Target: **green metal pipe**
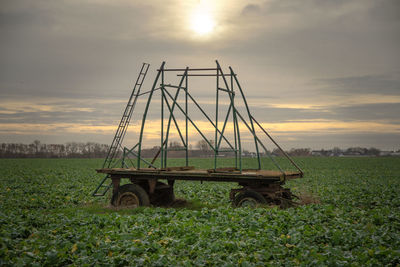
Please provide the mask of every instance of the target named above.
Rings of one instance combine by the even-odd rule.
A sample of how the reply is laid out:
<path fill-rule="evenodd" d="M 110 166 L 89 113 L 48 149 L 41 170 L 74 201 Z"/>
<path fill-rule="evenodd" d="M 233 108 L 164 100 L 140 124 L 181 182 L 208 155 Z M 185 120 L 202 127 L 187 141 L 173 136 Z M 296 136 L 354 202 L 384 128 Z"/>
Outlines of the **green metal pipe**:
<path fill-rule="evenodd" d="M 186 146 L 186 145 L 185 141 L 181 132 L 178 124 L 174 115 L 173 114 L 171 107 L 168 101 L 166 99 L 165 102 L 169 111 L 172 116 L 172 120 L 173 120 L 176 127 L 181 140 L 184 146 Z M 167 139 L 166 140 L 167 142 Z"/>
<path fill-rule="evenodd" d="M 159 70 L 155 79 L 150 93 L 149 94 L 148 100 L 146 105 L 145 110 L 143 115 L 141 128 L 139 137 L 138 160 L 137 168 L 140 169 L 140 160 L 142 145 L 143 136 L 144 128 L 148 111 L 151 101 L 153 93 L 159 78 L 162 71 Z M 165 64 L 165 61 L 163 61 L 160 67 L 160 69 L 163 69 Z"/>
<path fill-rule="evenodd" d="M 137 152 L 136 154 L 136 152 L 132 150 L 133 151 L 129 151 L 129 153 L 137 157 L 138 159 L 139 160 L 140 160 L 149 165 L 149 166 L 154 168 L 156 169 L 158 168 L 151 163 L 144 159 L 140 157 L 139 156 Z"/>
<path fill-rule="evenodd" d="M 214 128 L 215 126 L 215 125 L 213 121 L 211 119 L 205 112 L 197 102 L 192 96 L 189 92 L 186 92 L 188 96 L 199 109 L 202 113 L 212 125 Z M 223 134 L 222 137 L 233 150 L 233 146 L 229 141 Z M 184 89 L 184 87 L 180 87 L 171 85 L 165 85 L 165 87 L 181 88 Z M 221 131 L 219 130 L 218 131 L 221 135 Z"/>
<path fill-rule="evenodd" d="M 242 149 L 241 145 L 240 130 L 238 120 L 236 115 L 237 115 L 236 109 L 234 106 L 234 119 L 236 127 L 237 136 L 238 144 L 239 152 L 238 150 L 239 156 L 239 167 L 241 173 L 242 171 Z"/>
<path fill-rule="evenodd" d="M 256 123 L 260 128 L 269 138 L 278 148 L 285 156 L 297 169 L 298 170 L 303 174 L 303 171 L 301 169 L 291 158 L 279 145 L 269 134 L 253 116 L 254 123 L 255 121 Z"/>
<path fill-rule="evenodd" d="M 174 110 L 176 101 L 178 97 L 181 87 L 186 76 L 189 68 L 187 66 L 181 79 L 177 90 L 175 95 L 173 104 L 172 105 L 172 109 L 169 109 L 170 113 L 170 114 L 167 127 L 165 140 L 166 140 L 165 148 L 166 150 L 164 159 L 165 165 L 166 168 L 167 166 L 167 154 L 168 142 L 170 126 L 172 117 L 176 125 L 176 127 L 178 131 L 183 142 L 184 144 L 183 138 L 180 132 L 179 127 L 175 120 L 175 118 L 173 115 Z"/>
<path fill-rule="evenodd" d="M 189 116 L 188 119 L 190 123 L 191 123 L 203 138 L 214 151 L 216 149 L 213 146 L 197 126 L 190 118 Z M 176 105 L 181 111 L 185 116 L 187 115 L 184 110 L 179 104 L 180 103 L 176 103 Z M 170 98 L 171 98 L 173 102 L 174 100 L 171 94 L 167 91 L 165 91 Z"/>
<path fill-rule="evenodd" d="M 125 156 L 126 148 L 124 148 L 123 151 L 121 168 L 124 168 L 125 162 Z"/>
<path fill-rule="evenodd" d="M 252 118 L 248 104 L 245 96 L 239 82 L 237 77 L 235 76 L 237 75 L 233 75 L 234 78 L 241 94 L 247 111 L 251 126 L 252 129 L 255 133 L 255 130 Z M 259 153 L 258 144 L 255 138 L 254 139 L 255 144 L 258 162 L 258 168 L 261 169 L 261 162 Z M 232 68 L 229 65 L 229 69 L 230 69 L 232 74 L 235 74 Z"/>
<path fill-rule="evenodd" d="M 188 95 L 189 97 L 193 102 L 199 109 L 202 113 L 212 125 L 214 128 L 215 126 L 215 124 L 214 123 L 201 107 L 197 102 L 191 95 L 189 92 Z M 233 146 L 232 145 L 227 138 L 223 135 L 224 140 L 226 141 L 229 146 L 233 149 Z M 221 135 L 221 131 L 218 130 L 218 131 Z"/>
<path fill-rule="evenodd" d="M 231 106 L 233 107 L 233 117 L 234 123 L 236 123 L 237 130 L 236 132 L 238 135 L 239 149 L 239 168 L 241 172 L 242 170 L 242 163 L 241 142 L 240 135 L 239 126 L 236 115 L 236 109 L 234 105 L 234 92 L 232 88 L 230 89 L 231 93 L 232 94 L 228 94 L 231 102 Z M 229 86 L 225 78 L 225 76 L 220 65 L 218 61 L 216 60 L 217 67 L 221 73 L 226 87 L 229 89 Z"/>
<path fill-rule="evenodd" d="M 221 131 L 222 134 L 221 135 L 219 138 L 218 143 L 218 147 L 220 147 L 222 139 L 222 135 L 225 131 L 226 126 L 227 122 L 228 121 L 232 106 L 230 104 L 229 106 L 227 114 L 227 117 L 226 115 L 222 130 Z"/>
<path fill-rule="evenodd" d="M 132 167 L 136 168 L 134 164 L 131 159 L 127 156 L 126 159 L 128 159 L 131 164 Z M 127 165 L 125 161 L 125 165 L 128 169 L 129 168 L 128 163 Z"/>
<path fill-rule="evenodd" d="M 138 143 L 130 149 L 124 148 L 125 149 L 128 151 L 129 154 L 131 150 L 132 151 L 140 144 Z"/>
<path fill-rule="evenodd" d="M 187 116 L 188 112 L 188 97 L 187 93 L 188 87 L 188 78 L 186 75 L 185 84 L 185 104 L 185 109 L 186 113 L 185 120 L 185 125 L 186 131 L 185 129 L 186 137 L 186 166 L 189 166 L 189 154 L 188 145 L 189 147 L 188 138 L 188 120 Z"/>
<path fill-rule="evenodd" d="M 162 84 L 160 88 L 161 88 L 161 141 L 160 145 L 161 161 L 161 168 L 165 167 L 163 166 L 164 162 L 163 163 L 164 153 L 164 114 L 164 100 L 163 96 L 164 92 L 164 69 L 162 69 L 161 76 L 161 84 Z"/>
<path fill-rule="evenodd" d="M 236 125 L 234 119 L 235 121 L 235 116 L 232 114 L 234 129 L 234 133 L 235 151 L 235 168 L 237 169 L 238 165 L 238 161 L 237 144 L 237 132 Z M 233 106 L 234 106 L 234 102 L 235 96 L 234 91 L 234 87 L 232 75 L 231 75 L 231 79 L 230 77 L 231 83 L 231 90 L 233 94 L 231 103 L 230 108 Z M 235 111 L 231 112 L 234 113 Z M 230 73 L 232 74 L 232 72 Z"/>
<path fill-rule="evenodd" d="M 267 149 L 261 141 L 247 123 L 239 112 L 237 110 L 237 114 L 239 117 L 243 122 L 248 129 L 253 135 L 255 138 L 256 142 L 259 142 L 262 147 L 263 147 L 267 154 L 273 162 L 277 168 L 281 171 L 282 174 L 284 174 L 284 172 L 278 163 L 268 154 Z"/>
<path fill-rule="evenodd" d="M 215 148 L 216 148 L 214 152 L 214 169 L 218 168 L 217 167 L 217 162 L 218 148 L 219 150 L 218 143 L 218 112 L 219 106 L 218 108 L 219 100 L 219 71 L 217 68 L 216 85 L 216 104 L 215 123 Z"/>

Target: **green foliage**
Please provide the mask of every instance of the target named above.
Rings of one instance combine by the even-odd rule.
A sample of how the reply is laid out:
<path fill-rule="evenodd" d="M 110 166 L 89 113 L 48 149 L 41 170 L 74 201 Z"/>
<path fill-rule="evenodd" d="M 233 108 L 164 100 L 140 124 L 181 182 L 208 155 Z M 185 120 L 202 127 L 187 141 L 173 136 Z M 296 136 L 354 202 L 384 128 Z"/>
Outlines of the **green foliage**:
<path fill-rule="evenodd" d="M 177 197 L 187 199 L 191 205 L 185 208 L 140 208 L 132 210 L 117 210 L 108 208 L 108 199 L 90 197 L 101 176 L 93 170 L 101 165 L 101 160 L 77 159 L 34 159 L 0 160 L 0 265 L 31 265 L 35 266 L 82 265 L 149 265 L 153 266 L 180 265 L 239 265 L 243 266 L 284 265 L 346 265 L 361 266 L 384 265 L 395 266 L 400 264 L 400 158 L 296 158 L 297 162 L 304 168 L 307 177 L 291 181 L 286 185 L 296 193 L 307 191 L 319 197 L 321 203 L 283 210 L 276 208 L 232 208 L 228 195 L 230 189 L 237 186 L 232 183 L 206 183 L 178 181 L 175 190 Z M 190 164 L 205 168 L 209 168 L 209 159 L 195 159 Z M 250 159 L 245 159 L 244 167 L 251 167 Z"/>

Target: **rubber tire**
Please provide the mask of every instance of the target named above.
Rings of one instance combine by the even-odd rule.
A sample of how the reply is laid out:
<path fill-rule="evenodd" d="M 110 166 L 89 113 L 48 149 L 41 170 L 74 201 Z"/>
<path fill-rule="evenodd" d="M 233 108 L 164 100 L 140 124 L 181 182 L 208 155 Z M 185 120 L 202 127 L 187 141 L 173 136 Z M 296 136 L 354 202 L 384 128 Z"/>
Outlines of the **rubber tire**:
<path fill-rule="evenodd" d="M 251 199 L 257 203 L 255 207 L 256 207 L 263 204 L 267 204 L 267 200 L 259 193 L 254 191 L 247 190 L 242 192 L 241 192 L 236 195 L 234 201 L 234 205 L 237 207 L 242 207 L 242 204 L 244 204 L 240 202 L 247 198 L 250 199 Z"/>
<path fill-rule="evenodd" d="M 157 199 L 157 203 L 155 203 L 156 205 L 161 206 L 167 206 L 174 202 L 175 201 L 175 197 L 173 189 L 173 187 L 168 189 L 157 189 L 157 186 L 165 186 L 166 184 L 158 181 L 156 187 L 155 194 L 159 195 L 158 196 Z"/>
<path fill-rule="evenodd" d="M 111 203 L 113 206 L 118 207 L 120 206 L 120 203 L 116 203 L 121 195 L 125 193 L 132 193 L 138 198 L 139 202 L 139 206 L 150 206 L 150 202 L 149 197 L 145 190 L 140 186 L 136 184 L 127 184 L 120 186 L 117 192 L 112 196 Z"/>
<path fill-rule="evenodd" d="M 157 181 L 156 187 L 155 188 L 155 192 L 151 196 L 149 193 L 150 204 L 154 205 L 155 206 L 167 206 L 171 204 L 175 201 L 175 197 L 173 187 L 169 189 L 157 189 L 158 187 L 167 185 L 167 184 L 163 182 Z M 149 186 L 147 181 L 139 181 L 138 183 L 134 183 L 140 186 L 147 192 L 149 191 Z"/>

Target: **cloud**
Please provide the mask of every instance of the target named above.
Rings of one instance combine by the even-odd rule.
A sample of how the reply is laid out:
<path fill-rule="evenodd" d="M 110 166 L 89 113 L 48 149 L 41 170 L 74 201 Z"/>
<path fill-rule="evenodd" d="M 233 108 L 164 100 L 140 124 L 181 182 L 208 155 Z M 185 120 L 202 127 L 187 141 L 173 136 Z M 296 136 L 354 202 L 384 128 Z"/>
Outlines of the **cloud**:
<path fill-rule="evenodd" d="M 339 1 L 313 0 L 298 1 L 282 0 L 273 0 L 269 1 L 264 1 L 259 4 L 249 4 L 243 7 L 241 12 L 244 16 L 242 20 L 250 22 L 252 27 L 257 27 L 253 16 L 258 14 L 257 19 L 266 22 L 257 26 L 267 31 L 275 30 L 292 32 L 301 29 L 319 29 L 329 27 L 329 28 L 336 27 L 345 23 L 353 16 L 353 22 L 358 22 L 354 20 L 355 13 L 360 19 L 360 15 L 365 16 L 368 14 L 368 10 L 375 6 L 373 1 L 347 1 L 343 0 Z M 329 26 L 329 23 L 337 23 L 332 25 Z"/>
<path fill-rule="evenodd" d="M 252 15 L 256 15 L 260 14 L 261 11 L 261 7 L 259 5 L 253 4 L 249 4 L 247 5 L 243 8 L 241 13 L 245 16 L 250 15 L 250 16 Z"/>
<path fill-rule="evenodd" d="M 400 117 L 397 115 L 400 114 L 400 101 L 396 103 L 381 103 L 362 105 L 347 106 L 337 107 L 332 108 L 332 117 L 345 121 L 352 121 L 363 120 L 378 121 L 383 120 L 392 123 L 397 123 L 400 127 Z"/>
<path fill-rule="evenodd" d="M 215 66 L 214 58 L 234 67 L 250 106 L 256 118 L 281 136 L 289 143 L 304 140 L 312 144 L 312 140 L 305 137 L 305 133 L 348 136 L 373 134 L 378 137 L 377 129 L 389 129 L 391 136 L 395 135 L 399 111 L 400 57 L 398 51 L 400 41 L 398 1 L 351 0 L 347 1 L 306 0 L 299 2 L 287 0 L 274 0 L 245 3 L 241 1 L 201 1 L 210 5 L 211 15 L 215 19 L 216 31 L 210 38 L 196 39 L 188 28 L 192 12 L 198 5 L 197 1 L 166 1 L 156 0 L 141 2 L 124 0 L 110 1 L 102 0 L 5 1 L 0 5 L 0 32 L 2 39 L 0 46 L 0 123 L 3 128 L 1 138 L 28 140 L 28 135 L 58 140 L 81 138 L 104 140 L 109 142 L 119 121 L 137 75 L 138 69 L 144 60 L 152 65 L 142 90 L 150 89 L 159 63 L 165 59 L 169 67 L 195 66 L 200 67 Z M 215 81 L 194 78 L 189 79 L 189 89 L 210 116 L 215 117 Z M 149 111 L 149 121 L 159 120 L 160 106 L 159 100 L 154 100 Z M 147 96 L 138 102 L 132 122 L 140 121 Z M 192 118 L 197 121 L 204 121 L 202 114 L 191 104 L 189 108 Z M 226 109 L 228 101 L 221 98 L 221 110 Z M 237 100 L 237 107 L 245 115 L 245 107 Z M 147 135 L 156 141 L 158 132 Z M 285 128 L 295 130 L 285 133 Z"/>
<path fill-rule="evenodd" d="M 340 133 L 358 133 L 362 132 L 375 133 L 400 133 L 400 125 L 395 123 L 390 123 L 386 121 L 354 121 L 346 122 L 338 120 L 311 119 L 309 120 L 298 120 L 278 122 L 261 123 L 262 126 L 273 134 L 286 135 L 295 133 L 304 134 L 311 133 L 315 134 Z M 73 123 L 55 122 L 53 123 L 0 123 L 0 133 L 13 133 L 19 135 L 29 135 L 51 133 L 55 135 L 62 133 L 86 134 L 90 133 L 94 134 L 98 133 L 112 135 L 116 129 L 115 125 L 100 124 L 95 122 L 87 123 Z M 145 132 L 148 139 L 160 139 L 160 120 L 147 120 L 145 126 Z M 196 120 L 195 123 L 203 134 L 213 136 L 215 130 L 208 121 L 204 121 Z M 135 136 L 139 136 L 141 123 L 137 121 L 130 124 L 129 131 Z M 243 122 L 239 122 L 239 127 L 243 136 L 251 137 L 250 133 Z M 178 138 L 179 136 L 174 124 L 172 120 L 170 131 L 172 138 Z M 201 138 L 196 129 L 190 123 L 190 136 Z M 232 135 L 233 129 L 233 123 L 228 123 L 226 127 L 226 136 Z M 178 120 L 177 122 L 184 134 L 184 120 Z M 221 127 L 224 121 L 219 121 Z"/>
<path fill-rule="evenodd" d="M 400 2 L 396 0 L 385 0 L 383 1 L 376 1 L 375 3 L 375 7 L 374 9 L 370 9 L 370 14 L 375 20 L 383 22 L 394 22 L 392 21 L 399 22 L 400 20 Z"/>
<path fill-rule="evenodd" d="M 296 121 L 292 121 L 276 123 L 265 123 L 261 125 L 266 128 L 273 132 L 285 135 L 285 134 L 293 132 L 303 133 L 305 134 L 309 133 L 318 134 L 326 134 L 361 133 L 395 133 L 400 134 L 400 125 L 397 123 L 388 123 L 385 121 L 355 121 L 347 122 L 339 120 L 298 120 Z"/>
<path fill-rule="evenodd" d="M 387 75 L 365 75 L 361 76 L 353 76 L 333 78 L 323 79 L 316 80 L 323 85 L 325 85 L 325 89 L 328 89 L 330 93 L 341 94 L 368 94 L 383 95 L 400 96 L 400 78 L 398 77 L 395 78 Z"/>
<path fill-rule="evenodd" d="M 323 101 L 318 101 L 318 97 L 314 99 L 308 99 L 309 102 L 295 100 L 289 103 L 286 98 L 275 100 L 251 97 L 247 99 L 253 116 L 261 122 L 270 123 L 283 123 L 289 121 L 318 120 L 332 120 L 348 122 L 384 120 L 388 123 L 398 123 L 398 115 L 400 111 L 400 97 L 381 95 L 367 95 L 352 97 L 328 97 Z M 12 121 L 20 123 L 33 123 L 42 124 L 47 123 L 51 124 L 60 122 L 67 123 L 76 123 L 80 125 L 102 124 L 116 125 L 119 121 L 127 100 L 117 99 L 68 99 L 40 98 L 29 101 L 25 100 L 0 101 L 0 123 L 6 123 Z M 215 120 L 215 99 L 200 97 L 199 103 L 211 119 Z M 140 123 L 148 98 L 142 98 L 137 102 L 132 119 L 132 123 Z M 160 101 L 156 94 L 149 109 L 148 120 L 160 119 Z M 196 121 L 203 121 L 207 118 L 189 101 L 189 117 Z M 229 101 L 221 98 L 219 113 L 220 124 L 221 126 L 228 110 Z M 247 112 L 243 103 L 238 96 L 234 104 L 243 117 L 247 117 Z M 174 114 L 177 120 L 184 120 L 184 114 L 176 106 Z M 206 130 L 211 124 L 202 126 Z M 228 120 L 232 121 L 232 111 Z M 180 105 L 184 107 L 182 100 L 180 98 Z M 169 113 L 165 113 L 166 119 Z"/>

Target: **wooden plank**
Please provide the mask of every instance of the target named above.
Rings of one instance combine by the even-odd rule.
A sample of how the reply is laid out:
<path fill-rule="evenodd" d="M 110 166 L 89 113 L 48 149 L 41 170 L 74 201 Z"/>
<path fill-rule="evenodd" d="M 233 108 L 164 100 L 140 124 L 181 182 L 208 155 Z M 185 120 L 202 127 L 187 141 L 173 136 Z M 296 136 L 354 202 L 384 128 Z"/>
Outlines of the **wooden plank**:
<path fill-rule="evenodd" d="M 97 172 L 102 173 L 106 173 L 115 178 L 128 178 L 145 180 L 152 179 L 188 180 L 205 181 L 236 182 L 282 182 L 286 179 L 292 179 L 302 177 L 302 173 L 298 172 L 285 172 L 283 175 L 280 171 L 266 170 L 243 170 L 242 173 L 236 171 L 229 168 L 220 169 L 219 172 L 210 172 L 210 170 L 199 169 L 195 169 L 192 167 L 187 168 L 177 167 L 172 167 L 164 169 L 150 169 L 152 168 L 138 169 L 132 168 L 126 169 L 122 168 L 104 169 L 98 169 Z"/>

